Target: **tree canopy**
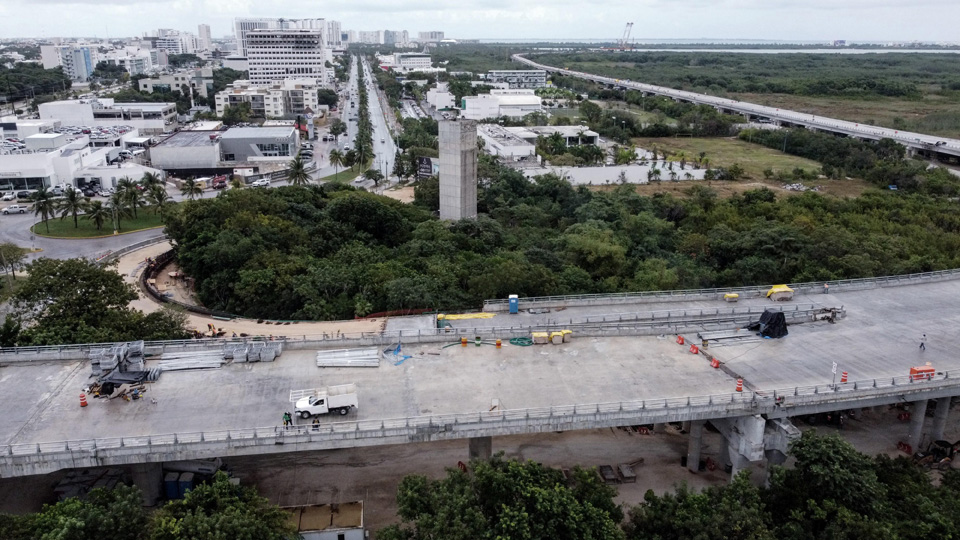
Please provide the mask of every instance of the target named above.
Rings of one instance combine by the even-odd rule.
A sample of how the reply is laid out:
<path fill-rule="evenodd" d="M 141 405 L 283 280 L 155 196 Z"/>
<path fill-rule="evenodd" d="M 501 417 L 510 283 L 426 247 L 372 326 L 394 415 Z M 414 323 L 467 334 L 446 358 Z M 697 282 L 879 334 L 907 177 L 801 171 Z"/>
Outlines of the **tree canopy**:
<path fill-rule="evenodd" d="M 21 281 L 13 298 L 14 313 L 10 317 L 21 324 L 22 330 L 2 345 L 44 345 L 127 341 L 141 339 L 178 339 L 187 337 L 184 327 L 185 321 L 183 314 L 168 309 L 147 314 L 131 308 L 127 304 L 138 297 L 136 291 L 116 272 L 83 259 L 67 259 L 63 260 L 40 258 L 25 266 L 27 277 Z"/>
<path fill-rule="evenodd" d="M 541 539 L 592 540 L 616 540 L 624 536 L 618 526 L 623 516 L 621 509 L 612 501 L 616 491 L 603 484 L 592 470 L 575 469 L 568 481 L 561 471 L 530 461 L 505 460 L 499 454 L 488 461 L 471 461 L 467 473 L 457 469 L 448 469 L 446 478 L 432 481 L 422 476 L 408 476 L 401 481 L 397 497 L 399 517 L 404 523 L 381 530 L 377 537 L 389 540 L 468 540 L 484 539 L 537 540 Z"/>

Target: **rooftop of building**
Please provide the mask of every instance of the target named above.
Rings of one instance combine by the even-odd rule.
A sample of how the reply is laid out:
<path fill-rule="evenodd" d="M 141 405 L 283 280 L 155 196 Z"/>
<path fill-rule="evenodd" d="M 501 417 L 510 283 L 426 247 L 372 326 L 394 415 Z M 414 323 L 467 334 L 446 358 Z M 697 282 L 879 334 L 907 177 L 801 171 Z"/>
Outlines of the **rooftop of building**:
<path fill-rule="evenodd" d="M 156 148 L 164 148 L 175 147 L 179 148 L 205 146 L 210 146 L 214 143 L 211 139 L 211 135 L 218 136 L 224 133 L 219 131 L 203 131 L 188 130 L 181 131 L 167 138 L 157 145 Z"/>
<path fill-rule="evenodd" d="M 289 138 L 293 133 L 295 128 L 292 126 L 268 126 L 266 127 L 246 127 L 232 128 L 222 133 L 222 139 L 240 139 L 263 138 Z"/>
<path fill-rule="evenodd" d="M 506 128 L 497 124 L 478 124 L 478 130 L 485 135 L 500 142 L 502 145 L 515 146 L 530 145 L 531 144 L 516 132 L 516 130 L 522 130 L 525 128 Z"/>
<path fill-rule="evenodd" d="M 506 128 L 519 134 L 519 130 L 531 132 L 534 136 L 539 135 L 549 136 L 554 133 L 559 133 L 565 137 L 589 136 L 595 137 L 600 135 L 596 132 L 591 130 L 585 126 L 575 125 L 568 125 L 564 126 L 540 126 L 513 128 Z"/>

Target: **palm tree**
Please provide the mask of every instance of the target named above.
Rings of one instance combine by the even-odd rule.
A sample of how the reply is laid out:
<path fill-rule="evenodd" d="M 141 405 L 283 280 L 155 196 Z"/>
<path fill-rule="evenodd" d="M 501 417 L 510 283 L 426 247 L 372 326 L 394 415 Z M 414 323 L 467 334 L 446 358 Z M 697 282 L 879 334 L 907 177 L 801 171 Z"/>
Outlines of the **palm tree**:
<path fill-rule="evenodd" d="M 48 219 L 56 215 L 56 204 L 52 195 L 45 187 L 41 187 L 38 191 L 33 194 L 32 199 L 34 202 L 32 209 L 36 215 L 40 215 L 46 227 L 47 232 L 49 233 L 49 226 Z"/>
<path fill-rule="evenodd" d="M 58 202 L 57 206 L 61 213 L 61 220 L 70 215 L 72 216 L 75 224 L 75 228 L 78 228 L 78 214 L 84 210 L 86 201 L 81 193 L 75 189 L 69 189 L 64 192 L 63 198 Z"/>
<path fill-rule="evenodd" d="M 115 230 L 117 232 L 121 231 L 121 219 L 124 217 L 129 217 L 130 215 L 129 209 L 127 205 L 127 199 L 123 191 L 118 191 L 109 197 L 107 209 L 111 212 L 113 218 Z"/>
<path fill-rule="evenodd" d="M 91 201 L 86 206 L 85 219 L 93 221 L 98 231 L 101 230 L 103 223 L 110 218 L 110 213 L 109 209 L 105 207 L 101 201 Z"/>
<path fill-rule="evenodd" d="M 144 206 L 145 200 L 141 191 L 136 187 L 126 189 L 123 193 L 125 201 L 127 205 L 133 212 L 134 219 L 138 219 L 137 208 Z"/>
<path fill-rule="evenodd" d="M 150 190 L 154 185 L 163 185 L 163 182 L 159 175 L 149 172 L 145 172 L 141 179 L 140 183 L 145 190 Z"/>
<path fill-rule="evenodd" d="M 344 155 L 339 149 L 335 149 L 330 151 L 329 155 L 329 159 L 331 164 L 335 169 L 335 180 L 337 179 L 339 167 L 344 164 Z"/>
<path fill-rule="evenodd" d="M 148 203 L 153 206 L 155 213 L 159 213 L 162 218 L 164 206 L 168 206 L 171 201 L 171 197 L 167 194 L 166 190 L 163 186 L 158 184 L 151 187 L 147 193 L 146 198 Z"/>
<path fill-rule="evenodd" d="M 193 178 L 184 180 L 181 186 L 181 193 L 186 197 L 191 200 L 192 200 L 198 195 L 202 194 L 202 188 Z"/>
<path fill-rule="evenodd" d="M 134 182 L 128 177 L 123 177 L 117 181 L 116 188 L 116 193 L 126 193 L 132 190 L 136 189 Z"/>
<path fill-rule="evenodd" d="M 299 155 L 289 162 L 289 168 L 287 172 L 286 178 L 291 185 L 298 186 L 309 184 L 310 180 L 310 176 L 305 167 L 305 163 Z"/>

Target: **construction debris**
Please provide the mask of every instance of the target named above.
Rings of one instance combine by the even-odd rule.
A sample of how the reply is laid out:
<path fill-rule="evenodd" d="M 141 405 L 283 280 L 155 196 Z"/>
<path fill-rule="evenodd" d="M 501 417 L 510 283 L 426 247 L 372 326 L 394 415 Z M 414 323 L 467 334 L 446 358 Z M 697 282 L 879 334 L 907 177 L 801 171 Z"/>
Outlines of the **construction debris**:
<path fill-rule="evenodd" d="M 212 369 L 221 367 L 225 362 L 223 351 L 190 351 L 188 352 L 164 353 L 161 358 L 158 364 L 162 371 L 173 371 L 199 369 Z"/>
<path fill-rule="evenodd" d="M 323 350 L 317 352 L 316 357 L 317 367 L 379 367 L 381 354 L 377 348 L 371 348 Z"/>

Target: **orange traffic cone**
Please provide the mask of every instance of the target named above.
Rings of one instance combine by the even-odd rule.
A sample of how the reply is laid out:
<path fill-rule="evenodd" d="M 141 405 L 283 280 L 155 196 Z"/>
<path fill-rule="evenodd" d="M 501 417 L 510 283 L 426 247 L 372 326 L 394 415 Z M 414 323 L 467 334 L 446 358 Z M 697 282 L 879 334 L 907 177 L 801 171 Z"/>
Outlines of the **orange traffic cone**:
<path fill-rule="evenodd" d="M 743 381 L 742 377 L 737 379 L 736 390 L 738 392 L 742 392 L 743 390 Z"/>
<path fill-rule="evenodd" d="M 691 344 L 689 351 L 689 352 L 693 354 L 697 354 L 699 353 L 699 349 L 697 345 L 695 344 Z"/>
<path fill-rule="evenodd" d="M 678 335 L 677 338 L 677 344 L 684 345 L 685 341 L 683 337 L 683 336 Z"/>
<path fill-rule="evenodd" d="M 502 347 L 502 343 L 501 339 L 497 339 L 495 343 L 497 349 L 499 349 Z"/>
<path fill-rule="evenodd" d="M 461 346 L 463 347 L 467 347 L 467 339 L 466 337 L 462 337 L 461 340 Z"/>
<path fill-rule="evenodd" d="M 719 368 L 720 362 L 714 357 L 715 358 L 711 358 L 711 367 L 716 368 L 714 369 Z"/>
<path fill-rule="evenodd" d="M 88 404 L 86 398 L 85 393 L 81 393 L 80 396 L 80 406 L 85 408 Z"/>
<path fill-rule="evenodd" d="M 843 383 L 847 383 L 848 379 L 848 372 L 844 371 L 843 371 L 841 375 L 841 379 L 840 382 Z"/>

